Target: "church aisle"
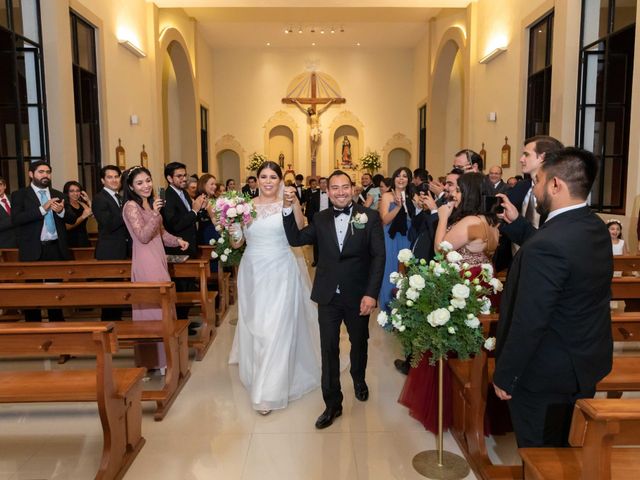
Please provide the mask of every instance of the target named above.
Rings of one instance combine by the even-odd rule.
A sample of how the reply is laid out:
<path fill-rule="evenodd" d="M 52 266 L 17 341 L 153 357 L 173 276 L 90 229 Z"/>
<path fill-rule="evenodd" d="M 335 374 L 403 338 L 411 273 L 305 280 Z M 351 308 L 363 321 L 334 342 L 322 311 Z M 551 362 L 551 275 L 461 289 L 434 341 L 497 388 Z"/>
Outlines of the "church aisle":
<path fill-rule="evenodd" d="M 207 479 L 222 480 L 401 479 L 421 479 L 411 465 L 412 456 L 422 450 L 435 448 L 435 439 L 396 402 L 405 377 L 395 371 L 392 360 L 398 356 L 397 341 L 377 327 L 372 317 L 369 362 L 367 377 L 371 393 L 370 401 L 363 403 L 355 400 L 348 370 L 343 371 L 344 413 L 329 429 L 317 432 L 313 423 L 324 407 L 319 389 L 292 404 L 263 418 L 252 410 L 248 395 L 238 379 L 237 366 L 226 365 L 235 327 L 228 324 L 238 313 L 234 306 L 219 330 L 214 344 L 203 361 L 192 363 L 192 376 L 164 421 L 156 423 L 148 412 L 143 418 L 143 433 L 147 442 L 127 474 L 125 479 L 184 480 Z M 4 406 L 0 418 L 0 480 L 75 479 L 92 478 L 96 471 L 101 449 L 101 432 L 97 413 L 92 405 L 72 404 L 68 405 L 30 405 Z M 447 433 L 444 448 L 459 454 L 458 446 Z M 346 333 L 342 337 L 342 348 L 349 348 Z"/>

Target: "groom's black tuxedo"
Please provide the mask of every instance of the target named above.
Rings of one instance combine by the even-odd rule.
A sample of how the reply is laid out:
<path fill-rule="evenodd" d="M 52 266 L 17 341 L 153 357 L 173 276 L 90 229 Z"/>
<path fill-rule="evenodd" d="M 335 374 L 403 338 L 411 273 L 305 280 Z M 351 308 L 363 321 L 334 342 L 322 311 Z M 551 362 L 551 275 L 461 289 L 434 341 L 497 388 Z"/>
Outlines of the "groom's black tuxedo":
<path fill-rule="evenodd" d="M 293 213 L 284 216 L 284 226 L 289 243 L 293 246 L 317 244 L 319 253 L 316 272 L 311 297 L 319 306 L 319 316 L 322 358 L 322 387 L 324 400 L 328 407 L 339 408 L 342 402 L 339 375 L 339 331 L 343 319 L 347 327 L 351 343 L 351 374 L 355 385 L 364 384 L 367 358 L 368 322 L 369 316 L 359 316 L 360 303 L 364 295 L 377 299 L 384 273 L 385 249 L 382 225 L 378 212 L 366 208 L 354 203 L 352 214 L 366 213 L 368 220 L 362 230 L 348 225 L 341 251 L 339 246 L 335 223 L 334 209 L 330 208 L 316 214 L 313 223 L 301 230 L 297 227 Z"/>
<path fill-rule="evenodd" d="M 522 246 L 512 262 L 501 301 L 496 353 L 497 361 L 493 382 L 512 396 L 509 405 L 519 447 L 560 445 L 566 442 L 574 401 L 578 398 L 593 396 L 597 382 L 610 371 L 612 363 L 612 345 L 610 307 L 610 285 L 613 268 L 609 234 L 603 222 L 585 206 L 562 213 L 546 222 L 537 230 L 521 217 L 509 225 L 512 239 Z"/>

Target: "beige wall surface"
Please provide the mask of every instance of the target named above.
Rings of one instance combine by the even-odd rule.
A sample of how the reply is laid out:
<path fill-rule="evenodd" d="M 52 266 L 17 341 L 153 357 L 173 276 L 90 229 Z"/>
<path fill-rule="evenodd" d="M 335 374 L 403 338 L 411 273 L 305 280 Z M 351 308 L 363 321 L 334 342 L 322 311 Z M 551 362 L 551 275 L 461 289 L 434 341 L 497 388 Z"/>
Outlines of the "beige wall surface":
<path fill-rule="evenodd" d="M 364 49 L 268 49 L 234 49 L 214 50 L 213 61 L 216 67 L 213 75 L 215 112 L 211 120 L 215 140 L 227 134 L 233 135 L 248 154 L 254 152 L 265 153 L 263 125 L 277 112 L 283 110 L 293 117 L 298 126 L 300 159 L 309 158 L 309 142 L 306 115 L 294 105 L 285 105 L 280 101 L 286 94 L 287 87 L 295 76 L 304 72 L 311 65 L 334 78 L 340 87 L 342 96 L 347 100 L 345 105 L 332 105 L 320 118 L 323 135 L 318 156 L 318 174 L 328 174 L 334 165 L 329 127 L 336 115 L 345 110 L 352 112 L 364 125 L 365 146 L 362 153 L 369 149 L 380 151 L 390 137 L 397 132 L 404 133 L 415 144 L 415 118 L 418 110 L 413 97 L 413 52 L 407 49 L 368 50 Z M 310 175 L 310 161 L 301 160 L 299 173 Z"/>

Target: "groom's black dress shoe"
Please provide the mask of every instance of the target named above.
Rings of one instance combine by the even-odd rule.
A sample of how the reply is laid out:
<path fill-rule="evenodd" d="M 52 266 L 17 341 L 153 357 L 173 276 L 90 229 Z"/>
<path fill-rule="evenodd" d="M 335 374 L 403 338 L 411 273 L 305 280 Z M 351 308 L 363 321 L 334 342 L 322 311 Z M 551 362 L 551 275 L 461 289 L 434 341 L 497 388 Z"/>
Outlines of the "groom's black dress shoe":
<path fill-rule="evenodd" d="M 333 422 L 335 418 L 341 416 L 342 412 L 342 407 L 327 407 L 323 413 L 319 416 L 314 426 L 318 429 L 323 429 L 330 426 Z"/>
<path fill-rule="evenodd" d="M 355 395 L 356 398 L 361 401 L 367 401 L 367 400 L 369 396 L 369 392 L 367 384 L 363 382 L 354 385 Z"/>

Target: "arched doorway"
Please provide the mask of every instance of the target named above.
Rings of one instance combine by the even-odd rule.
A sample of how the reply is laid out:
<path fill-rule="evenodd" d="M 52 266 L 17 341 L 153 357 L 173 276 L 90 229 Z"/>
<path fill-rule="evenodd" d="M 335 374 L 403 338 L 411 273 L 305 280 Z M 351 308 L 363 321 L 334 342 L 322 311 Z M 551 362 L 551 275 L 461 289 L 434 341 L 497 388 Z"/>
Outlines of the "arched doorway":
<path fill-rule="evenodd" d="M 246 178 L 241 177 L 240 164 L 240 156 L 233 150 L 227 149 L 218 152 L 216 160 L 217 164 L 218 180 L 221 183 L 225 184 L 228 179 L 234 179 L 237 187 L 243 184 Z"/>
<path fill-rule="evenodd" d="M 198 153 L 198 134 L 196 122 L 196 111 L 195 90 L 190 61 L 187 53 L 179 41 L 173 39 L 168 45 L 163 54 L 162 86 L 163 129 L 164 163 L 178 161 L 186 164 L 188 173 L 198 173 Z"/>
<path fill-rule="evenodd" d="M 292 169 L 294 166 L 294 138 L 292 130 L 288 127 L 284 125 L 278 125 L 269 131 L 269 138 L 268 159 L 281 164 L 284 169 L 288 169 L 290 164 Z M 282 160 L 280 162 L 280 156 L 282 156 Z"/>
<path fill-rule="evenodd" d="M 388 176 L 392 175 L 394 171 L 401 167 L 410 167 L 411 155 L 409 151 L 403 148 L 395 148 L 389 152 L 388 159 Z"/>
<path fill-rule="evenodd" d="M 464 45 L 464 34 L 459 28 L 453 27 L 446 32 L 439 48 L 436 63 L 433 71 L 427 127 L 427 169 L 435 175 L 439 175 L 449 171 L 452 163 L 453 155 L 464 146 L 464 95 L 465 73 L 463 49 Z"/>

